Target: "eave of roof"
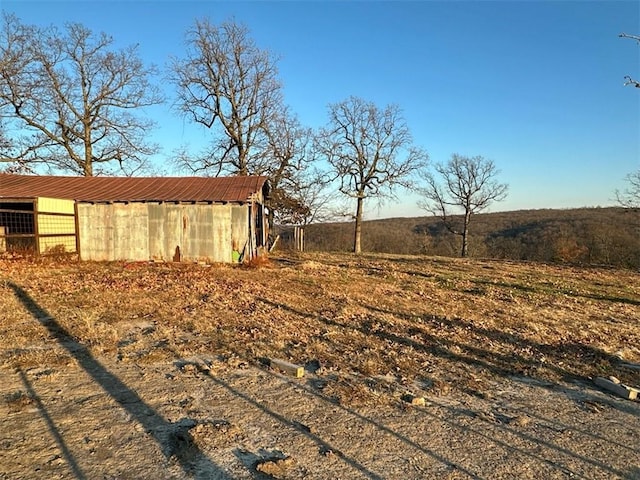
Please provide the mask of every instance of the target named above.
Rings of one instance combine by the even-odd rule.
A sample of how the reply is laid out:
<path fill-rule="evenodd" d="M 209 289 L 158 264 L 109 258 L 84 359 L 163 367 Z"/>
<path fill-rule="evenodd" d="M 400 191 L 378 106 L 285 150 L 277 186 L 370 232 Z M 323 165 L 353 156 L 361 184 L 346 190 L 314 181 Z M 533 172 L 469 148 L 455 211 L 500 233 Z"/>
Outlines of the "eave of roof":
<path fill-rule="evenodd" d="M 267 177 L 255 176 L 217 177 L 83 177 L 43 176 L 0 174 L 0 198 L 23 198 L 46 197 L 98 203 L 107 202 L 229 202 L 247 202 L 255 194 L 263 189 L 267 181 Z"/>

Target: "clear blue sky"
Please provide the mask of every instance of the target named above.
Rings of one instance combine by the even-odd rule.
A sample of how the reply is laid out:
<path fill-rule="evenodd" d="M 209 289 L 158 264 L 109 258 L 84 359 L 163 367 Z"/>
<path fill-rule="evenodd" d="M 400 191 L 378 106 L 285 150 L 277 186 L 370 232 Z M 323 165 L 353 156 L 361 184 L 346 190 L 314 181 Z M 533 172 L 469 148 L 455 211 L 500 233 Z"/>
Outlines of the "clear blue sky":
<path fill-rule="evenodd" d="M 618 33 L 640 34 L 640 2 L 636 1 L 447 1 L 251 1 L 60 1 L 0 0 L 0 8 L 14 13 L 26 23 L 63 25 L 67 21 L 80 22 L 95 31 L 110 33 L 119 45 L 139 44 L 142 58 L 163 68 L 170 55 L 181 56 L 185 32 L 197 18 L 208 17 L 214 24 L 232 18 L 246 25 L 258 45 L 280 56 L 279 68 L 287 102 L 306 126 L 319 127 L 326 122 L 328 104 L 356 95 L 382 106 L 394 102 L 402 108 L 417 143 L 427 150 L 432 161 L 446 161 L 452 153 L 492 158 L 501 171 L 500 179 L 511 186 L 507 200 L 493 206 L 491 211 L 536 208 L 562 208 L 611 205 L 615 188 L 624 188 L 623 176 L 640 168 L 640 89 L 623 86 L 625 74 L 640 80 L 640 45 L 631 40 L 618 38 Z M 164 161 L 178 145 L 190 142 L 196 146 L 206 133 L 172 114 L 168 105 L 153 109 L 152 114 L 159 126 L 155 139 L 164 145 L 164 157 L 157 159 L 158 169 L 171 173 L 171 166 Z M 367 218 L 424 215 L 416 206 L 416 198 L 401 193 L 401 201 L 378 209 L 369 203 Z"/>

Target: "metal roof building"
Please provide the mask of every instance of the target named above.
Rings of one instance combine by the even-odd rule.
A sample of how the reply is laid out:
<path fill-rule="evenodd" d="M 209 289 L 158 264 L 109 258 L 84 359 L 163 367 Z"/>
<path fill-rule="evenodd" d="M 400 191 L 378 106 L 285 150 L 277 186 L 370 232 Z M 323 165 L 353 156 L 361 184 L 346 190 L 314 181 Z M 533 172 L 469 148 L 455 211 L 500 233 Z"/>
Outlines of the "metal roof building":
<path fill-rule="evenodd" d="M 267 234 L 264 202 L 270 190 L 266 177 L 249 176 L 237 177 L 73 177 L 0 174 L 0 250 L 30 250 L 39 254 L 68 252 L 77 253 L 82 260 L 146 260 L 231 262 L 243 258 L 252 258 L 265 243 Z"/>

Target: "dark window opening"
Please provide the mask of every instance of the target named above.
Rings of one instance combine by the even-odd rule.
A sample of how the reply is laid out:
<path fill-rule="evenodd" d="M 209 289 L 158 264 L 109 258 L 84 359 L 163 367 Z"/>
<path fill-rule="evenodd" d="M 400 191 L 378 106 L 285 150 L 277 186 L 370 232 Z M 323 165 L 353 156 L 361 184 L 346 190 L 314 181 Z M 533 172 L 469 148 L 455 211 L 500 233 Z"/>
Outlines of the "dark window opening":
<path fill-rule="evenodd" d="M 36 246 L 34 212 L 34 204 L 31 202 L 0 202 L 0 251 L 36 251 Z"/>
<path fill-rule="evenodd" d="M 257 246 L 260 247 L 264 246 L 264 210 L 262 205 L 258 204 L 257 207 L 256 230 L 256 238 Z"/>

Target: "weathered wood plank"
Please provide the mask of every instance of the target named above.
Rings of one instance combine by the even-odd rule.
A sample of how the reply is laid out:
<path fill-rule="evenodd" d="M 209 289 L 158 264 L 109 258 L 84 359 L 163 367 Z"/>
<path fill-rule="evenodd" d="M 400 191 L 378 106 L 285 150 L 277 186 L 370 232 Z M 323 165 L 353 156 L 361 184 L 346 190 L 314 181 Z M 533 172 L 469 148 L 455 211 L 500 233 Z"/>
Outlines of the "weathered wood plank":
<path fill-rule="evenodd" d="M 632 387 L 627 386 L 623 384 L 616 383 L 610 380 L 601 377 L 597 377 L 594 382 L 598 386 L 605 389 L 610 391 L 623 398 L 631 400 L 635 400 L 638 396 L 639 390 Z"/>
<path fill-rule="evenodd" d="M 270 364 L 271 368 L 277 369 L 285 372 L 287 374 L 299 378 L 304 376 L 304 367 L 279 359 L 271 359 Z"/>

